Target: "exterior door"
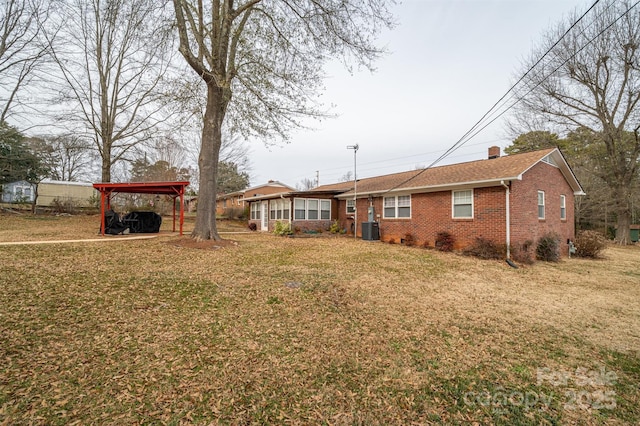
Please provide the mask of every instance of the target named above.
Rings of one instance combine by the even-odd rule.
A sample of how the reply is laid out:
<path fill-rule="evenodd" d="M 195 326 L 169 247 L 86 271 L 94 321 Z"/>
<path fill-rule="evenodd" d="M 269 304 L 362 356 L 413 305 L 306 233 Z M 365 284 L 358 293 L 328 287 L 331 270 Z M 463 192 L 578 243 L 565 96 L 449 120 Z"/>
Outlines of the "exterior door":
<path fill-rule="evenodd" d="M 262 223 L 261 230 L 264 231 L 268 231 L 268 225 L 269 219 L 268 215 L 269 213 L 268 205 L 268 201 L 263 201 L 261 207 L 262 213 L 261 211 Z"/>

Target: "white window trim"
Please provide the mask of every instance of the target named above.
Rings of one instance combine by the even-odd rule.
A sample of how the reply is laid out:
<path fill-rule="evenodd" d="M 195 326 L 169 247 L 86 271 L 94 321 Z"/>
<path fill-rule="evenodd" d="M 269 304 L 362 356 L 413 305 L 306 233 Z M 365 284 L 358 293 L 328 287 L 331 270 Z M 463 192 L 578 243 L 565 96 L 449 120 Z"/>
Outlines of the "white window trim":
<path fill-rule="evenodd" d="M 539 190 L 537 193 L 537 211 L 538 219 L 541 220 L 545 220 L 546 216 L 546 205 L 545 192 Z M 542 194 L 542 204 L 540 204 L 540 194 Z M 540 208 L 542 205 L 542 217 L 540 214 Z"/>
<path fill-rule="evenodd" d="M 282 220 L 287 221 L 291 220 L 287 217 L 285 217 L 285 211 L 289 212 L 289 208 L 290 204 L 288 199 L 274 199 L 269 202 L 269 220 L 282 221 Z M 289 214 L 286 215 L 289 216 Z"/>
<path fill-rule="evenodd" d="M 253 202 L 255 203 L 251 203 L 251 207 L 250 216 L 251 220 L 261 220 L 261 203 L 259 202 Z"/>
<path fill-rule="evenodd" d="M 319 220 L 330 220 L 331 218 L 331 200 L 325 199 L 320 199 L 319 202 Z M 323 211 L 328 211 L 329 215 L 328 219 L 326 219 L 322 218 L 322 215 Z M 328 210 L 322 208 L 323 202 L 324 204 L 328 203 L 329 207 Z"/>
<path fill-rule="evenodd" d="M 451 193 L 451 217 L 454 219 L 474 219 L 475 214 L 474 197 L 474 189 L 467 189 L 465 190 L 453 190 Z M 461 192 L 468 192 L 469 190 L 471 193 L 471 216 L 455 216 L 455 207 L 456 206 L 455 199 L 455 194 Z M 464 204 L 459 204 L 462 205 Z"/>
<path fill-rule="evenodd" d="M 566 209 L 566 196 L 564 195 L 560 195 L 560 219 L 563 220 L 567 220 Z"/>
<path fill-rule="evenodd" d="M 303 220 L 307 220 L 308 216 L 307 211 L 307 204 L 306 199 L 302 198 L 295 198 L 293 202 L 293 212 L 292 216 L 293 220 L 298 221 Z M 296 201 L 297 201 L 299 200 L 303 201 L 304 205 L 304 209 L 299 209 L 296 206 Z M 298 218 L 296 217 L 296 213 L 298 210 L 302 210 L 304 213 L 304 218 Z"/>
<path fill-rule="evenodd" d="M 278 211 L 277 205 L 277 201 L 275 200 L 271 200 L 269 203 L 269 220 L 276 220 L 277 214 L 277 209 Z"/>
<path fill-rule="evenodd" d="M 412 218 L 412 198 L 411 194 L 404 194 L 402 195 L 383 197 L 382 205 L 383 217 L 385 219 L 394 219 L 407 220 Z M 399 217 L 398 212 L 399 214 L 399 208 L 405 208 L 408 206 L 399 206 L 398 197 L 409 197 L 409 216 L 403 217 Z M 394 198 L 394 216 L 387 216 L 386 213 L 385 200 L 390 198 Z"/>
<path fill-rule="evenodd" d="M 346 202 L 346 214 L 354 214 L 355 212 L 355 200 L 351 199 L 347 199 Z M 350 210 L 349 207 L 349 203 L 352 203 L 352 206 L 353 210 Z"/>
<path fill-rule="evenodd" d="M 331 214 L 332 204 L 330 199 L 325 199 L 303 198 L 295 198 L 293 202 L 293 221 L 316 221 L 331 220 Z M 304 212 L 304 219 L 299 219 L 295 218 L 295 210 L 296 212 L 295 203 L 296 200 L 303 200 L 305 205 Z M 309 219 L 309 201 L 317 201 L 317 210 L 318 218 L 316 219 Z M 322 219 L 322 204 L 324 200 L 324 202 L 329 201 L 329 219 Z"/>
<path fill-rule="evenodd" d="M 290 200 L 288 199 L 283 199 L 282 208 L 282 220 L 289 221 L 290 223 L 292 216 L 292 204 Z M 287 216 L 285 219 L 285 211 Z"/>
<path fill-rule="evenodd" d="M 320 220 L 320 203 L 318 199 L 307 199 L 306 206 L 307 204 L 307 212 L 306 216 L 307 220 L 310 220 L 315 221 Z M 315 218 L 310 218 L 310 214 L 311 212 L 315 212 Z M 310 206 L 311 204 L 315 204 L 315 208 L 311 208 Z"/>

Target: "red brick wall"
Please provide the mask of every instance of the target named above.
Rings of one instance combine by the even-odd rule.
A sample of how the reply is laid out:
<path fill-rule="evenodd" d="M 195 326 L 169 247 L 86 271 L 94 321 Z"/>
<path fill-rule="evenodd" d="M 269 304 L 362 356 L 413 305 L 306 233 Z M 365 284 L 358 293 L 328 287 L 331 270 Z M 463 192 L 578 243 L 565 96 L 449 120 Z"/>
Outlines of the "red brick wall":
<path fill-rule="evenodd" d="M 514 243 L 523 242 L 529 240 L 535 243 L 541 237 L 550 232 L 554 232 L 560 236 L 560 245 L 564 254 L 568 251 L 567 239 L 573 240 L 575 236 L 574 214 L 575 199 L 571 188 L 557 168 L 544 162 L 540 162 L 524 174 L 522 181 L 516 181 L 512 182 L 511 207 L 511 238 Z M 538 220 L 538 202 L 537 195 L 539 190 L 545 191 L 545 220 Z M 565 195 L 566 201 L 566 220 L 560 220 L 560 195 Z"/>
<path fill-rule="evenodd" d="M 323 232 L 328 231 L 332 223 L 332 220 L 294 220 L 291 225 L 293 230 L 297 232 L 312 231 L 316 231 Z M 270 221 L 270 231 L 274 225 L 275 227 L 275 220 L 273 224 Z"/>
<path fill-rule="evenodd" d="M 372 201 L 379 224 L 381 240 L 388 242 L 392 240 L 399 244 L 409 232 L 413 236 L 417 244 L 433 246 L 438 232 L 447 231 L 455 237 L 457 250 L 473 243 L 476 237 L 482 237 L 503 245 L 506 241 L 505 187 L 500 186 L 484 188 L 475 188 L 473 192 L 474 204 L 473 219 L 452 219 L 452 191 L 443 191 L 431 193 L 411 194 L 411 219 L 387 219 L 383 218 L 382 197 L 374 197 Z M 515 245 L 530 240 L 534 243 L 547 232 L 555 232 L 560 236 L 563 253 L 567 251 L 566 240 L 574 238 L 574 199 L 573 192 L 561 173 L 556 167 L 543 163 L 539 163 L 524 174 L 523 181 L 513 181 L 511 187 L 510 204 L 511 216 L 511 244 Z M 358 235 L 361 236 L 361 223 L 367 221 L 368 200 L 361 199 L 357 201 L 358 217 Z M 339 220 L 342 228 L 351 229 L 352 220 L 346 216 L 346 200 L 340 200 L 338 207 Z M 545 220 L 538 220 L 537 194 L 539 189 L 545 191 Z M 566 220 L 560 221 L 560 194 L 566 195 Z"/>
<path fill-rule="evenodd" d="M 323 232 L 328 231 L 332 223 L 332 220 L 292 220 L 291 223 L 292 230 L 297 232 L 312 231 L 321 231 Z M 289 220 L 271 220 L 271 218 L 268 222 L 268 232 L 272 232 L 275 228 L 276 222 L 281 221 L 279 222 L 289 223 Z M 262 224 L 261 220 L 248 220 L 248 224 L 255 223 L 259 232 L 260 232 Z"/>
<path fill-rule="evenodd" d="M 431 193 L 411 194 L 411 219 L 388 219 L 383 217 L 382 196 L 372 199 L 376 216 L 379 215 L 381 239 L 386 242 L 393 240 L 398 244 L 409 233 L 414 237 L 416 244 L 434 246 L 437 233 L 447 231 L 457 239 L 456 247 L 461 248 L 469 244 L 478 236 L 502 242 L 505 242 L 505 201 L 504 188 L 498 187 L 474 189 L 474 219 L 452 219 L 452 191 L 443 191 Z M 364 199 L 358 201 L 358 235 L 361 235 L 361 222 L 367 221 L 367 209 L 370 203 Z M 341 216 L 341 226 L 349 228 L 353 221 L 345 218 L 346 201 L 341 201 L 339 209 Z"/>

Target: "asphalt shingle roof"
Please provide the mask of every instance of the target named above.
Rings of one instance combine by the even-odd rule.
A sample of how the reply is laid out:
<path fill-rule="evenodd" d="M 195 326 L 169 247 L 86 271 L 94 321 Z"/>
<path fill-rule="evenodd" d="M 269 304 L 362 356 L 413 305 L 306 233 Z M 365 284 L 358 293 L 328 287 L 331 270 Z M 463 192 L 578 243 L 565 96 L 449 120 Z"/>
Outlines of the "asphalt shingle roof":
<path fill-rule="evenodd" d="M 497 181 L 505 179 L 515 179 L 555 150 L 557 148 L 552 148 L 543 150 L 495 158 L 435 167 L 361 179 L 357 181 L 357 194 L 375 193 L 408 189 L 450 186 L 489 181 Z M 348 191 L 341 195 L 352 195 L 353 181 L 319 186 L 314 191 L 340 190 Z"/>

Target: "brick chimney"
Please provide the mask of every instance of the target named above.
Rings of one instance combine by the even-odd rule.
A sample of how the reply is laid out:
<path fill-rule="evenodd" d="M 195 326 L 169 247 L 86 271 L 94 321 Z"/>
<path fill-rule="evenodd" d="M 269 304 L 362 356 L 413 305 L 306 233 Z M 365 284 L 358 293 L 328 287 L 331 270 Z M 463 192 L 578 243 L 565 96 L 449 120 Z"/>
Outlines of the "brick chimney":
<path fill-rule="evenodd" d="M 496 146 L 492 146 L 488 148 L 488 159 L 492 159 L 499 158 L 501 155 L 501 151 L 500 147 Z"/>

